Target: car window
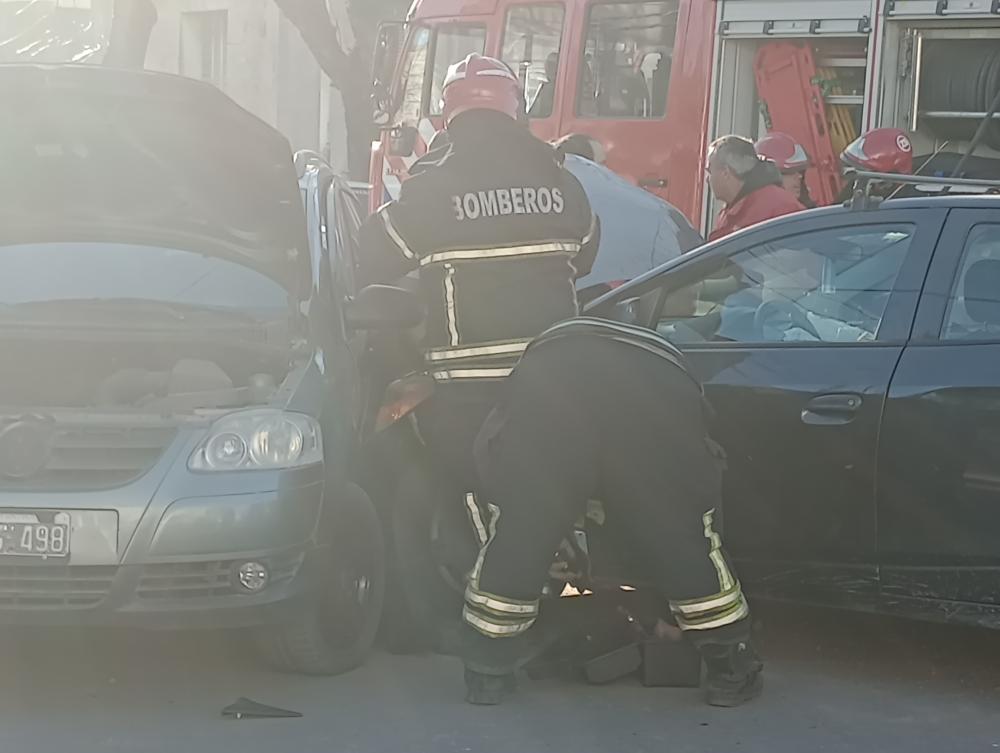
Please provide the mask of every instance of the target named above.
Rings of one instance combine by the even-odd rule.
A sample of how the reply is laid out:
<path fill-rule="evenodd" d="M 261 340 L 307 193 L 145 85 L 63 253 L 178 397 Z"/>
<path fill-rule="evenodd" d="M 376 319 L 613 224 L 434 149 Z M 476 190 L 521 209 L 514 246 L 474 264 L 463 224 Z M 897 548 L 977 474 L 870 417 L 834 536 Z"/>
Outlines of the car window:
<path fill-rule="evenodd" d="M 802 234 L 755 246 L 730 256 L 700 280 L 665 294 L 657 320 L 657 331 L 678 344 L 704 342 L 775 343 L 800 342 L 855 343 L 875 340 L 895 282 L 905 259 L 914 231 L 913 225 L 882 225 L 833 229 Z"/>
<path fill-rule="evenodd" d="M 443 86 L 449 66 L 462 60 L 472 53 L 484 54 L 486 40 L 486 27 L 469 25 L 449 25 L 440 27 L 437 32 L 435 45 L 430 96 L 427 109 L 431 115 L 440 115 L 442 111 Z"/>
<path fill-rule="evenodd" d="M 528 116 L 534 118 L 544 118 L 552 115 L 555 103 L 554 92 L 559 65 L 564 13 L 564 7 L 560 4 L 542 4 L 540 5 L 516 6 L 508 10 L 502 46 L 502 59 L 515 70 L 524 87 Z"/>
<path fill-rule="evenodd" d="M 982 224 L 973 227 L 966 244 L 956 281 L 949 300 L 948 310 L 941 337 L 946 340 L 975 340 L 1000 338 L 1000 224 Z"/>
<path fill-rule="evenodd" d="M 578 84 L 577 114 L 585 117 L 660 118 L 665 116 L 679 4 L 677 0 L 663 0 L 659 2 L 639 2 L 595 3 L 590 10 Z"/>

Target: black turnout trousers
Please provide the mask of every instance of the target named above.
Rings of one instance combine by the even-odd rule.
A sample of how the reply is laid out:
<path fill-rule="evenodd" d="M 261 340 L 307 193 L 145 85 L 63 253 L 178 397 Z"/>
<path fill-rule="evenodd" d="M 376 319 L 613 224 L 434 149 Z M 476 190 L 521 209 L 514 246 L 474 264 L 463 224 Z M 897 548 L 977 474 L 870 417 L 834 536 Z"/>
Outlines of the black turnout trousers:
<path fill-rule="evenodd" d="M 475 491 L 478 485 L 478 478 L 474 463 L 472 449 L 475 438 L 496 401 L 503 383 L 493 380 L 482 380 L 478 382 L 462 382 L 438 385 L 432 397 L 417 409 L 416 414 L 418 430 L 447 486 L 460 491 L 463 495 Z"/>
<path fill-rule="evenodd" d="M 585 510 L 588 498 L 602 500 L 608 517 L 615 516 L 670 604 L 677 622 L 696 642 L 719 642 L 748 632 L 748 608 L 715 526 L 721 500 L 722 459 L 707 433 L 706 406 L 700 384 L 687 373 L 681 354 L 649 331 L 594 320 L 573 320 L 542 335 L 528 350 L 507 383 L 505 397 L 487 420 L 476 441 L 475 455 L 489 514 L 485 516 L 486 543 L 469 578 L 463 619 L 478 633 L 471 645 L 486 644 L 485 654 L 465 657 L 479 671 L 509 672 L 512 653 L 507 649 L 491 652 L 488 644 L 516 643 L 481 639 L 520 637 L 537 617 L 538 599 L 559 544 Z"/>

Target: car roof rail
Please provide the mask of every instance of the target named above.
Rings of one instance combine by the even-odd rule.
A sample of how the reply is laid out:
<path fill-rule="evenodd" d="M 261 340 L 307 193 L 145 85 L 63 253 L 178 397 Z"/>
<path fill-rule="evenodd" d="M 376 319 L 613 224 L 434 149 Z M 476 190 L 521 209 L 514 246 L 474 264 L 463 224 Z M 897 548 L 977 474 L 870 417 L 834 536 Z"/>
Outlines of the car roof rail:
<path fill-rule="evenodd" d="M 867 210 L 877 208 L 886 197 L 870 195 L 873 184 L 886 183 L 900 185 L 935 187 L 939 190 L 927 191 L 936 195 L 944 195 L 952 192 L 968 194 L 1000 193 L 1000 180 L 994 180 L 899 174 L 849 170 L 845 174 L 846 181 L 854 183 L 853 196 L 846 202 L 847 207 L 854 210 Z"/>

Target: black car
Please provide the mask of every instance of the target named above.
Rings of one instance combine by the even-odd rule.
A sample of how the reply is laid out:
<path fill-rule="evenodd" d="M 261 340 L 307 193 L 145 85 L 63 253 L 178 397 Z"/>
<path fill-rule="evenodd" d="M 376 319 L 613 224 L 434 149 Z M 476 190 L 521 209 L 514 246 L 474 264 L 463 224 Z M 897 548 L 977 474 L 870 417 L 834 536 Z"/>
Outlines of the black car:
<path fill-rule="evenodd" d="M 726 538 L 751 594 L 1000 628 L 1000 197 L 947 197 L 890 201 L 871 209 L 831 208 L 797 214 L 751 228 L 669 263 L 593 303 L 588 313 L 654 328 L 685 351 L 717 414 L 716 436 L 729 453 L 725 498 Z"/>

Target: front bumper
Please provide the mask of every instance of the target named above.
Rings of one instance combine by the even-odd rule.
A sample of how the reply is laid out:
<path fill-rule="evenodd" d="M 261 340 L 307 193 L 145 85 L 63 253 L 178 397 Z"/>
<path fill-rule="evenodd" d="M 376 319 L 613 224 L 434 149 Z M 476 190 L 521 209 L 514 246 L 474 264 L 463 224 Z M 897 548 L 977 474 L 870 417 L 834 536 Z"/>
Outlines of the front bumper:
<path fill-rule="evenodd" d="M 70 559 L 50 562 L 0 556 L 0 625 L 112 625 L 151 628 L 240 628 L 293 620 L 313 602 L 324 581 L 326 550 L 319 524 L 324 498 L 323 470 L 321 466 L 294 471 L 253 476 L 259 489 L 244 488 L 237 494 L 225 479 L 212 477 L 177 498 L 162 484 L 145 509 L 119 504 L 112 510 L 95 511 L 97 505 L 74 494 L 37 495 L 27 505 L 22 494 L 16 507 L 0 493 L 0 509 L 53 509 L 69 511 L 73 521 Z M 235 570 L 246 561 L 262 562 L 269 569 L 269 583 L 260 593 L 249 594 L 238 583 Z M 130 491 L 124 487 L 107 496 L 121 498 Z"/>
<path fill-rule="evenodd" d="M 191 629 L 242 628 L 293 621 L 313 602 L 323 581 L 324 550 L 318 546 L 266 555 L 260 554 L 225 560 L 110 566 L 0 566 L 0 625 L 43 626 L 115 626 L 157 629 Z M 242 594 L 233 577 L 233 569 L 248 558 L 270 565 L 272 581 L 260 594 Z"/>

